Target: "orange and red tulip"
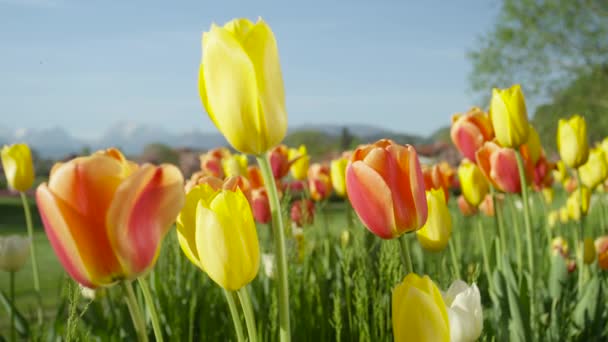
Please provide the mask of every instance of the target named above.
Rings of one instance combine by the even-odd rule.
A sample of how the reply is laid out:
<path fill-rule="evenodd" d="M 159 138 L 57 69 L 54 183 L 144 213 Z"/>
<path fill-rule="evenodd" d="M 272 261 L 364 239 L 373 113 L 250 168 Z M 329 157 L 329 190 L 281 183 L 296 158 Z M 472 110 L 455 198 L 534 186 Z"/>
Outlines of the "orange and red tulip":
<path fill-rule="evenodd" d="M 495 214 L 494 202 L 491 194 L 487 194 L 485 198 L 481 203 L 479 206 L 479 210 L 486 216 L 489 217 L 493 217 Z"/>
<path fill-rule="evenodd" d="M 478 149 L 482 147 L 485 142 L 494 139 L 494 131 L 489 116 L 478 107 L 474 107 L 464 114 L 457 114 L 452 117 L 452 124 L 450 132 L 451 138 L 454 144 L 464 157 L 472 161 L 475 161 L 475 154 Z"/>
<path fill-rule="evenodd" d="M 481 170 L 488 180 L 492 183 L 494 187 L 504 192 L 517 193 L 521 192 L 521 184 L 518 169 L 515 150 L 498 146 L 495 142 L 487 142 L 478 150 L 476 154 L 477 163 Z M 529 163 L 526 163 L 526 173 L 531 176 L 532 172 Z"/>
<path fill-rule="evenodd" d="M 347 194 L 354 209 L 363 223 L 371 232 L 384 239 L 395 238 L 406 232 L 414 231 L 422 227 L 427 219 L 428 210 L 426 200 L 424 181 L 418 157 L 414 148 L 409 145 L 399 145 L 390 140 L 382 139 L 373 144 L 360 146 L 353 154 L 346 175 Z"/>
<path fill-rule="evenodd" d="M 308 180 L 310 193 L 312 200 L 319 201 L 327 198 L 331 195 L 332 189 L 332 185 L 330 173 L 330 169 L 327 165 L 316 163 L 311 165 L 308 171 Z"/>
<path fill-rule="evenodd" d="M 475 215 L 478 211 L 476 207 L 471 205 L 464 197 L 465 196 L 461 195 L 457 198 L 457 203 L 460 210 L 464 217 L 465 216 L 471 216 Z"/>
<path fill-rule="evenodd" d="M 291 219 L 297 227 L 301 227 L 312 224 L 314 220 L 314 215 L 315 207 L 314 202 L 308 199 L 301 199 L 303 200 L 298 200 L 293 203 L 290 211 L 290 215 Z"/>
<path fill-rule="evenodd" d="M 203 172 L 208 175 L 223 179 L 224 178 L 224 174 L 223 170 L 221 153 L 217 150 L 211 150 L 204 154 L 199 157 L 200 161 L 200 167 Z"/>
<path fill-rule="evenodd" d="M 289 150 L 287 146 L 283 145 L 278 145 L 272 149 L 268 152 L 271 168 L 275 179 L 280 179 L 286 176 L 289 172 L 291 165 L 289 158 Z"/>
<path fill-rule="evenodd" d="M 121 279 L 133 279 L 149 270 L 154 264 L 159 252 L 162 240 L 175 220 L 184 202 L 183 176 L 175 166 L 165 164 L 158 166 L 147 164 L 139 166 L 129 161 L 115 148 L 95 153 L 90 156 L 76 158 L 68 162 L 53 166 L 48 183 L 41 184 L 37 189 L 36 198 L 39 210 L 48 238 L 60 261 L 66 270 L 76 281 L 89 288 L 110 285 Z"/>
<path fill-rule="evenodd" d="M 250 183 L 251 188 L 254 189 L 264 186 L 264 182 L 262 174 L 260 169 L 258 166 L 252 165 L 254 166 L 249 166 L 247 169 L 247 177 Z"/>
<path fill-rule="evenodd" d="M 445 197 L 446 203 L 449 199 L 449 189 L 452 184 L 454 176 L 454 172 L 446 162 L 445 164 L 436 164 L 432 166 L 426 166 L 422 167 L 423 179 L 424 177 L 425 190 L 429 191 L 433 189 L 442 189 Z"/>
<path fill-rule="evenodd" d="M 553 171 L 555 168 L 555 164 L 549 161 L 542 153 L 534 168 L 533 179 L 533 184 L 536 190 L 538 190 L 551 187 L 553 183 Z"/>
<path fill-rule="evenodd" d="M 608 270 L 608 235 L 606 235 L 597 238 L 594 243 L 596 248 L 598 265 L 602 270 Z"/>
<path fill-rule="evenodd" d="M 271 218 L 271 214 L 268 196 L 265 188 L 261 187 L 262 188 L 253 189 L 251 195 L 250 204 L 252 208 L 253 215 L 257 223 L 266 223 L 270 222 Z"/>

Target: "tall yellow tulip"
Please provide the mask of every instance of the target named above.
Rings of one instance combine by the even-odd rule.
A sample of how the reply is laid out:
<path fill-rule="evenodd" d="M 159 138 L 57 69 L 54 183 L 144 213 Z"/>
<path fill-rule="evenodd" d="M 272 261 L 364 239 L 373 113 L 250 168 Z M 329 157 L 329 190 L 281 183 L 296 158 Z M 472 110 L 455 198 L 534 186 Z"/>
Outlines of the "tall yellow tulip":
<path fill-rule="evenodd" d="M 517 84 L 507 89 L 493 89 L 492 94 L 489 113 L 496 137 L 501 146 L 513 148 L 517 148 L 528 140 L 529 130 L 529 125 L 524 95 L 519 84 Z"/>
<path fill-rule="evenodd" d="M 348 158 L 340 158 L 331 161 L 330 168 L 330 176 L 331 180 L 334 190 L 338 196 L 342 197 L 346 197 L 346 169 L 348 165 Z"/>
<path fill-rule="evenodd" d="M 402 282 L 393 289 L 392 298 L 392 320 L 394 339 L 397 342 L 423 342 L 427 341 L 437 342 L 450 341 L 450 325 L 446 305 L 439 290 L 432 280 L 427 276 L 421 277 L 413 273 L 409 273 Z"/>
<path fill-rule="evenodd" d="M 8 146 L 5 145 L 2 149 L 1 154 L 2 165 L 6 176 L 9 187 L 20 192 L 24 192 L 30 188 L 33 184 L 35 175 L 31 152 L 27 144 L 15 144 Z"/>
<path fill-rule="evenodd" d="M 209 116 L 218 129 L 235 149 L 243 153 L 260 155 L 282 142 L 287 130 L 287 118 L 284 89 L 277 45 L 272 29 L 260 18 L 255 24 L 246 19 L 235 19 L 220 27 L 213 24 L 208 32 L 204 33 L 202 39 L 202 59 L 199 71 L 199 91 L 202 102 Z"/>
<path fill-rule="evenodd" d="M 178 240 L 182 250 L 189 260 L 208 274 L 211 279 L 225 289 L 233 291 L 240 289 L 253 280 L 258 273 L 259 265 L 259 245 L 256 228 L 250 206 L 245 196 L 238 187 L 216 189 L 211 184 L 205 183 L 193 188 L 187 195 L 185 205 L 177 218 L 177 228 Z M 224 186 L 235 183 L 227 181 Z"/>
<path fill-rule="evenodd" d="M 426 195 L 428 210 L 428 217 L 426 223 L 420 230 L 416 231 L 417 238 L 421 245 L 426 250 L 436 252 L 443 250 L 448 245 L 452 230 L 452 225 L 450 213 L 445 200 L 446 199 L 442 188 L 426 191 Z"/>
<path fill-rule="evenodd" d="M 297 180 L 306 180 L 310 161 L 310 156 L 308 155 L 307 150 L 305 145 L 300 145 L 298 149 L 290 148 L 288 154 L 288 160 L 293 162 L 290 167 L 291 175 Z"/>
<path fill-rule="evenodd" d="M 558 123 L 557 140 L 557 145 L 561 159 L 563 160 L 566 165 L 572 168 L 576 168 L 586 163 L 588 158 L 589 152 L 587 132 L 585 119 L 579 115 L 574 115 L 569 119 L 560 119 Z"/>
<path fill-rule="evenodd" d="M 604 150 L 600 147 L 595 147 L 597 148 L 592 149 L 589 155 L 587 162 L 581 166 L 578 171 L 580 174 L 581 180 L 584 185 L 591 189 L 593 189 L 598 185 L 604 182 L 608 176 L 608 160 L 606 157 Z"/>
<path fill-rule="evenodd" d="M 582 216 L 587 215 L 589 209 L 590 199 L 591 194 L 588 188 L 584 186 L 579 186 L 575 191 L 570 194 L 567 200 L 567 207 L 568 215 L 570 219 L 578 221 L 581 217 L 581 209 L 582 211 Z M 582 198 L 582 203 L 580 202 Z"/>
<path fill-rule="evenodd" d="M 458 169 L 458 175 L 463 195 L 467 202 L 476 208 L 482 202 L 489 191 L 489 184 L 481 170 L 476 164 L 472 163 L 465 159 L 462 162 Z"/>

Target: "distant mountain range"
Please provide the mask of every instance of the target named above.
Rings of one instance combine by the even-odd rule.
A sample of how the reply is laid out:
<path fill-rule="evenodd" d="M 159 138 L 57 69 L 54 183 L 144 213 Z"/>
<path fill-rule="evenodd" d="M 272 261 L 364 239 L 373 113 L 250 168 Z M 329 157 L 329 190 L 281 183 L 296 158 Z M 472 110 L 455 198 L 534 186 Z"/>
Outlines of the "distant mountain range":
<path fill-rule="evenodd" d="M 88 140 L 75 138 L 67 131 L 60 127 L 39 130 L 21 129 L 13 131 L 0 127 L 0 145 L 21 142 L 28 143 L 41 157 L 50 158 L 60 158 L 73 153 L 81 153 L 84 148 L 95 150 L 114 146 L 119 148 L 127 154 L 134 155 L 142 153 L 146 145 L 153 143 L 162 143 L 175 148 L 182 147 L 197 149 L 207 149 L 228 144 L 220 132 L 203 132 L 195 130 L 176 134 L 167 131 L 161 126 L 128 122 L 120 122 L 109 126 L 99 139 Z M 407 139 L 413 142 L 421 142 L 427 140 L 423 137 L 396 133 L 370 125 L 357 124 L 359 125 L 347 125 L 350 134 L 365 140 L 372 140 L 387 137 L 399 140 Z M 294 133 L 300 131 L 316 131 L 333 136 L 339 136 L 342 132 L 344 125 L 303 125 L 290 129 L 289 133 Z"/>

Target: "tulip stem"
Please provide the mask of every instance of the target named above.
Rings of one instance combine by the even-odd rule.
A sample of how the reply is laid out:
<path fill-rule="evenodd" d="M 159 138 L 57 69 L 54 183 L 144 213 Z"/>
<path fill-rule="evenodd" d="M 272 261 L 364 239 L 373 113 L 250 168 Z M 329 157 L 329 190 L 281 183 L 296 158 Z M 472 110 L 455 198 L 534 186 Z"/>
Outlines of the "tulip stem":
<path fill-rule="evenodd" d="M 529 206 L 528 188 L 523 159 L 519 150 L 515 150 L 520 180 L 524 213 L 524 221 L 526 230 L 527 248 L 528 260 L 530 276 L 530 284 L 529 282 L 530 292 L 531 326 L 534 330 L 536 316 L 535 295 L 535 274 L 534 251 L 534 242 L 532 232 L 531 220 Z"/>
<path fill-rule="evenodd" d="M 126 295 L 125 299 L 137 334 L 139 342 L 147 342 L 148 338 L 146 330 L 146 325 L 140 308 L 132 286 L 131 281 L 122 281 L 121 283 Z"/>
<path fill-rule="evenodd" d="M 581 179 L 580 172 L 576 169 L 577 180 L 577 184 L 579 189 L 580 213 L 580 218 L 578 231 L 576 234 L 578 240 L 577 244 L 575 248 L 579 249 L 578 266 L 579 270 L 578 283 L 578 287 L 579 291 L 582 291 L 583 281 L 584 280 L 583 269 L 585 265 L 584 262 L 584 237 L 585 217 L 586 215 L 583 208 L 584 206 L 584 196 L 582 187 L 584 186 Z"/>
<path fill-rule="evenodd" d="M 238 294 L 244 314 L 247 328 L 249 337 L 249 342 L 257 342 L 257 335 L 255 318 L 254 313 L 251 302 L 249 293 L 246 286 L 238 290 Z"/>
<path fill-rule="evenodd" d="M 289 302 L 288 273 L 285 246 L 285 233 L 279 198 L 273 174 L 267 154 L 256 157 L 260 167 L 268 195 L 272 219 L 273 234 L 277 267 L 278 291 L 279 316 L 280 336 L 280 342 L 291 342 L 290 317 Z"/>
<path fill-rule="evenodd" d="M 228 290 L 223 289 L 229 308 L 237 337 L 237 341 L 242 342 L 246 341 L 245 340 L 242 325 L 239 315 L 236 303 L 234 296 L 234 293 Z"/>
<path fill-rule="evenodd" d="M 36 293 L 38 307 L 37 312 L 38 324 L 42 324 L 43 320 L 42 303 L 42 299 L 40 290 L 40 286 L 39 273 L 36 252 L 36 245 L 34 240 L 32 218 L 26 194 L 24 192 L 20 192 L 20 195 L 25 214 L 27 230 L 30 241 L 30 253 L 32 261 L 33 275 L 34 286 Z"/>
<path fill-rule="evenodd" d="M 497 194 L 495 188 L 492 186 L 490 186 L 490 190 L 492 201 L 492 205 L 494 209 L 494 214 L 495 224 L 498 230 L 498 239 L 500 243 L 496 245 L 499 251 L 498 255 L 502 255 L 502 251 L 507 251 L 506 244 L 506 237 L 503 224 L 503 216 L 502 207 L 500 207 L 497 198 Z M 501 258 L 497 258 L 496 263 L 500 267 L 502 260 L 502 256 Z"/>
<path fill-rule="evenodd" d="M 149 286 L 146 280 L 141 276 L 138 280 L 139 285 L 142 290 L 148 311 L 151 317 L 153 328 L 157 342 L 163 342 L 163 338 L 162 331 L 160 327 L 159 317 L 155 305 Z"/>
<path fill-rule="evenodd" d="M 12 342 L 16 341 L 15 326 L 15 309 L 16 311 L 15 302 L 15 272 L 10 270 L 9 275 L 10 280 L 9 278 L 10 285 L 9 283 L 10 291 L 11 308 L 10 313 L 10 332 L 11 340 Z"/>
<path fill-rule="evenodd" d="M 477 228 L 478 239 L 481 247 L 484 269 L 488 281 L 488 285 L 492 283 L 492 281 L 489 262 L 487 249 L 485 236 L 483 231 L 483 227 L 481 217 L 477 219 L 476 229 Z"/>
<path fill-rule="evenodd" d="M 405 275 L 407 275 L 411 273 L 413 273 L 413 267 L 411 259 L 409 244 L 407 240 L 407 234 L 402 235 L 404 236 L 398 238 L 399 242 L 402 259 L 405 271 Z"/>
<path fill-rule="evenodd" d="M 450 238 L 448 242 L 448 246 L 454 270 L 454 279 L 461 279 L 460 276 L 460 267 L 455 250 L 453 238 Z"/>
<path fill-rule="evenodd" d="M 517 274 L 521 277 L 523 274 L 523 259 L 522 244 L 521 231 L 519 231 L 519 227 L 518 218 L 516 210 L 514 203 L 515 198 L 511 198 L 508 202 L 509 203 L 509 207 L 511 214 L 511 220 L 513 224 L 513 228 L 514 232 L 513 233 L 515 241 L 515 245 L 517 257 L 517 268 L 518 272 Z M 502 258 L 502 254 L 500 254 L 500 258 Z M 521 281 L 521 278 L 518 280 Z"/>

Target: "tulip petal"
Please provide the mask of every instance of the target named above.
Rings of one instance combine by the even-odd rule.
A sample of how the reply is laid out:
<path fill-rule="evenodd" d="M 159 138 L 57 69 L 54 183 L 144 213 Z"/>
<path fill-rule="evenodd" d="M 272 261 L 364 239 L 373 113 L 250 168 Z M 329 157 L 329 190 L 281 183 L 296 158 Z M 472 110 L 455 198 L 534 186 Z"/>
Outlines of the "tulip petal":
<path fill-rule="evenodd" d="M 279 144 L 285 136 L 287 129 L 287 116 L 285 102 L 284 85 L 280 65 L 277 43 L 270 27 L 261 19 L 252 28 L 243 44 L 244 49 L 248 55 L 254 67 L 261 110 L 257 127 L 260 137 L 267 137 L 268 141 L 265 142 L 265 146 L 271 147 Z"/>
<path fill-rule="evenodd" d="M 241 45 L 230 32 L 225 29 L 214 26 L 209 32 L 203 34 L 203 50 L 202 63 L 199 70 L 199 91 L 201 95 L 201 99 L 211 119 L 219 130 L 236 149 L 244 153 L 261 154 L 266 146 L 258 139 L 250 139 L 249 135 L 241 134 L 257 129 L 260 125 L 258 93 L 254 67 Z M 258 138 L 260 132 L 251 132 Z"/>
<path fill-rule="evenodd" d="M 108 285 L 121 277 L 123 273 L 121 267 L 112 250 L 109 242 L 104 232 L 104 225 L 92 225 L 90 220 L 82 215 L 59 197 L 53 194 L 45 183 L 38 187 L 36 194 L 36 199 L 47 236 L 59 260 L 71 277 L 83 285 L 92 288 L 102 285 Z"/>
<path fill-rule="evenodd" d="M 475 160 L 475 152 L 483 145 L 484 137 L 479 128 L 472 123 L 466 120 L 466 118 L 462 118 L 453 125 L 451 131 L 451 137 L 453 142 L 464 156 L 465 157 L 471 160 Z"/>
<path fill-rule="evenodd" d="M 154 262 L 160 248 L 160 243 L 176 218 L 185 201 L 183 186 L 183 178 L 180 171 L 175 166 L 165 164 L 157 167 L 148 164 L 143 166 L 120 185 L 112 201 L 106 217 L 108 237 L 121 263 L 128 273 L 136 276 L 147 270 Z"/>
<path fill-rule="evenodd" d="M 490 162 L 492 166 L 490 174 L 491 178 L 496 182 L 500 190 L 513 193 L 519 193 L 521 190 L 521 185 L 515 152 L 514 150 L 502 148 L 490 156 Z"/>
<path fill-rule="evenodd" d="M 348 166 L 346 174 L 347 193 L 350 201 L 362 222 L 372 232 L 382 238 L 389 239 L 397 235 L 395 231 L 395 218 L 393 212 L 393 204 L 391 196 L 391 191 L 385 181 L 380 174 L 362 161 L 355 161 Z"/>

